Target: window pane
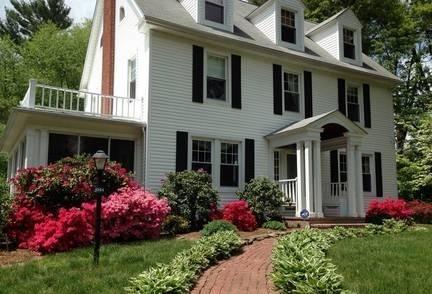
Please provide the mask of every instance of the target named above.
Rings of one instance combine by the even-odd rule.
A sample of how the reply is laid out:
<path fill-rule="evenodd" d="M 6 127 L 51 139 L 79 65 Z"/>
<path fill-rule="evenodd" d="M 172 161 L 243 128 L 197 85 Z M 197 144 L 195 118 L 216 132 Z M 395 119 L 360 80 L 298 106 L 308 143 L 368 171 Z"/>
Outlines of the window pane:
<path fill-rule="evenodd" d="M 300 103 L 299 82 L 299 76 L 296 74 L 288 73 L 284 73 L 284 78 L 285 106 L 285 110 L 288 111 L 299 112 L 300 110 Z"/>
<path fill-rule="evenodd" d="M 225 79 L 225 73 L 226 67 L 225 62 L 226 64 L 226 59 L 223 57 L 208 55 L 207 62 L 207 75 L 211 77 L 221 79 Z"/>
<path fill-rule="evenodd" d="M 282 25 L 281 28 L 281 37 L 282 41 L 291 43 L 296 44 L 296 29 L 291 27 L 289 27 Z"/>
<path fill-rule="evenodd" d="M 358 88 L 356 87 L 348 87 L 347 90 L 347 106 L 348 118 L 349 118 L 353 121 L 360 121 L 360 109 L 358 99 Z"/>
<path fill-rule="evenodd" d="M 207 1 L 205 3 L 205 16 L 206 20 L 212 21 L 215 22 L 222 24 L 224 23 L 224 8 L 222 4 L 220 5 Z"/>
<path fill-rule="evenodd" d="M 110 159 L 119 163 L 125 168 L 129 171 L 134 172 L 134 163 L 135 145 L 134 141 L 124 140 L 111 139 L 110 154 Z"/>
<path fill-rule="evenodd" d="M 136 98 L 136 59 L 132 59 L 134 60 L 129 60 L 129 74 L 128 72 L 129 78 L 128 76 L 129 84 L 129 98 Z"/>
<path fill-rule="evenodd" d="M 226 100 L 226 81 L 225 77 L 226 69 L 226 59 L 223 57 L 208 55 L 207 62 L 207 97 L 213 99 L 222 100 Z"/>
<path fill-rule="evenodd" d="M 226 88 L 226 81 L 220 79 L 209 77 L 207 79 L 207 98 L 221 100 L 225 101 L 226 99 L 226 94 L 225 96 Z"/>
<path fill-rule="evenodd" d="M 239 172 L 238 159 L 238 144 L 225 143 L 221 143 L 221 155 L 220 178 L 220 185 L 230 187 L 237 187 L 238 185 Z"/>
<path fill-rule="evenodd" d="M 211 141 L 196 140 L 192 140 L 192 170 L 197 170 L 202 169 L 206 171 L 207 173 L 211 174 L 212 170 L 212 166 L 211 161 L 212 163 L 211 152 L 212 152 Z"/>
<path fill-rule="evenodd" d="M 280 163 L 279 153 L 280 152 L 276 151 L 274 153 L 274 179 L 275 181 L 279 181 L 279 177 Z"/>
<path fill-rule="evenodd" d="M 25 167 L 26 151 L 26 137 L 24 137 L 24 141 L 21 144 L 21 151 L 20 168 L 24 168 Z"/>
<path fill-rule="evenodd" d="M 299 106 L 299 96 L 298 94 L 286 92 L 285 95 L 285 110 L 288 111 L 298 112 L 300 111 Z"/>
<path fill-rule="evenodd" d="M 344 28 L 343 30 L 343 34 L 344 52 L 344 56 L 351 59 L 355 59 L 355 52 L 354 35 L 354 31 L 347 29 Z"/>
<path fill-rule="evenodd" d="M 370 192 L 372 191 L 371 180 L 371 175 L 369 174 L 363 174 L 363 191 L 366 192 Z"/>
<path fill-rule="evenodd" d="M 238 187 L 238 166 L 228 165 L 221 165 L 221 170 L 220 178 L 221 180 L 220 185 L 226 187 Z"/>
<path fill-rule="evenodd" d="M 48 163 L 54 163 L 59 160 L 66 157 L 70 157 L 76 155 L 78 151 L 78 136 L 67 135 L 57 134 L 50 134 L 49 136 L 48 159 Z"/>
<path fill-rule="evenodd" d="M 295 28 L 295 13 L 291 11 L 283 9 L 281 11 L 281 21 L 282 25 L 293 27 Z"/>
<path fill-rule="evenodd" d="M 349 104 L 347 105 L 348 109 L 348 118 L 349 118 L 353 121 L 359 122 L 360 120 L 359 105 L 357 104 Z"/>
<path fill-rule="evenodd" d="M 84 137 L 80 137 L 80 154 L 86 154 L 91 156 L 99 150 L 101 150 L 108 154 L 108 139 L 106 138 L 86 137 L 82 136 Z"/>
<path fill-rule="evenodd" d="M 355 59 L 355 46 L 353 45 L 348 44 L 344 44 L 344 57 L 352 59 Z"/>

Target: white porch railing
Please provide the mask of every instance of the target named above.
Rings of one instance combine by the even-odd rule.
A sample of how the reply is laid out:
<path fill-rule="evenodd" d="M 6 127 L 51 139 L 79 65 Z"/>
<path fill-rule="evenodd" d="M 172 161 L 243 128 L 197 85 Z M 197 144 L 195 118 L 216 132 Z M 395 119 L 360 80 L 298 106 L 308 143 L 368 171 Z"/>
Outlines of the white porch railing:
<path fill-rule="evenodd" d="M 78 113 L 89 115 L 104 117 L 138 121 L 142 121 L 143 117 L 143 103 L 141 99 L 136 99 L 112 96 L 107 96 L 95 93 L 67 89 L 38 84 L 35 80 L 30 80 L 29 87 L 25 96 L 20 104 L 22 107 L 42 109 L 46 109 L 63 112 Z"/>
<path fill-rule="evenodd" d="M 295 206 L 297 202 L 297 178 L 293 179 L 291 179 L 279 180 L 279 186 L 283 194 L 283 202 L 290 205 Z"/>
<path fill-rule="evenodd" d="M 336 182 L 332 183 L 329 183 L 325 184 L 325 196 L 331 199 L 335 199 L 347 196 L 348 190 L 348 186 L 347 182 Z"/>

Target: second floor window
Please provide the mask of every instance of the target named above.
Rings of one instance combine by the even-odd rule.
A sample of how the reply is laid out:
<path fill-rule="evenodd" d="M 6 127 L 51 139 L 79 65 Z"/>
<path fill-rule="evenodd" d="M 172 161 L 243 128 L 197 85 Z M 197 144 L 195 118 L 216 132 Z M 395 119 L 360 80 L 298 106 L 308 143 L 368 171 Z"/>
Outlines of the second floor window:
<path fill-rule="evenodd" d="M 209 174 L 213 173 L 212 172 L 212 146 L 211 141 L 197 140 L 193 140 L 192 143 L 192 170 L 198 171 L 196 170 L 202 169 L 208 173 Z"/>
<path fill-rule="evenodd" d="M 284 76 L 284 90 L 285 110 L 288 111 L 296 112 L 300 112 L 300 103 L 299 80 L 299 75 L 291 73 L 286 73 L 285 71 Z"/>
<path fill-rule="evenodd" d="M 238 160 L 239 156 L 239 145 L 232 143 L 221 143 L 221 149 L 220 182 L 220 186 L 225 187 L 238 187 L 239 183 L 239 164 Z"/>
<path fill-rule="evenodd" d="M 362 156 L 362 167 L 363 187 L 363 191 L 366 192 L 370 192 L 372 191 L 371 174 L 370 157 L 368 156 Z"/>
<path fill-rule="evenodd" d="M 224 101 L 226 100 L 226 58 L 221 56 L 211 55 L 209 54 L 207 58 L 207 98 Z"/>
<path fill-rule="evenodd" d="M 129 60 L 128 65 L 128 97 L 131 98 L 136 98 L 136 58 Z"/>
<path fill-rule="evenodd" d="M 358 94 L 358 87 L 348 86 L 347 91 L 347 110 L 348 118 L 349 118 L 353 121 L 359 122 L 360 120 L 360 110 Z"/>
<path fill-rule="evenodd" d="M 205 18 L 206 20 L 222 24 L 224 24 L 224 9 L 223 0 L 209 0 L 205 1 Z"/>
<path fill-rule="evenodd" d="M 354 31 L 344 28 L 343 31 L 344 57 L 352 59 L 355 59 L 355 50 L 354 35 Z"/>
<path fill-rule="evenodd" d="M 290 11 L 282 8 L 281 13 L 281 37 L 282 41 L 291 43 L 296 44 L 296 37 L 295 12 Z"/>

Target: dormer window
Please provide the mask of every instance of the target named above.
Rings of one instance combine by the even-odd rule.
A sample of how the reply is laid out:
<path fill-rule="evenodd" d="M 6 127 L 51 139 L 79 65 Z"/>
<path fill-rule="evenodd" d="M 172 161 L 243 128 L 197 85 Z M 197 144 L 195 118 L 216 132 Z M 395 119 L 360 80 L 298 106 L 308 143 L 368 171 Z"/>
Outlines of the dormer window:
<path fill-rule="evenodd" d="M 285 9 L 281 9 L 281 37 L 282 41 L 287 42 L 294 44 L 296 44 L 296 13 Z"/>
<path fill-rule="evenodd" d="M 205 18 L 206 20 L 221 24 L 224 24 L 224 5 L 223 0 L 206 0 L 205 3 Z"/>
<path fill-rule="evenodd" d="M 346 28 L 343 28 L 343 38 L 344 52 L 344 56 L 345 58 L 356 59 L 355 52 L 354 33 L 354 31 Z"/>

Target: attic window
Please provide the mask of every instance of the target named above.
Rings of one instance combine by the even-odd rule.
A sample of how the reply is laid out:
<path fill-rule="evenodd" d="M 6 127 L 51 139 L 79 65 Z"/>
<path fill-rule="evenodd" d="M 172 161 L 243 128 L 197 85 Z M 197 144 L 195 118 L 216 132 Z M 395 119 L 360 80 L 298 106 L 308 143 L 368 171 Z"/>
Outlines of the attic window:
<path fill-rule="evenodd" d="M 294 44 L 296 44 L 296 27 L 295 12 L 290 11 L 282 8 L 281 13 L 281 37 L 282 41 L 287 42 Z"/>
<path fill-rule="evenodd" d="M 205 18 L 206 20 L 222 24 L 224 24 L 224 9 L 223 0 L 209 0 L 205 1 Z"/>
<path fill-rule="evenodd" d="M 125 11 L 124 7 L 120 7 L 119 16 L 120 21 L 122 21 L 125 17 Z"/>
<path fill-rule="evenodd" d="M 344 53 L 344 57 L 352 59 L 355 59 L 355 50 L 354 35 L 354 31 L 349 29 L 344 28 L 343 31 L 343 35 Z"/>

